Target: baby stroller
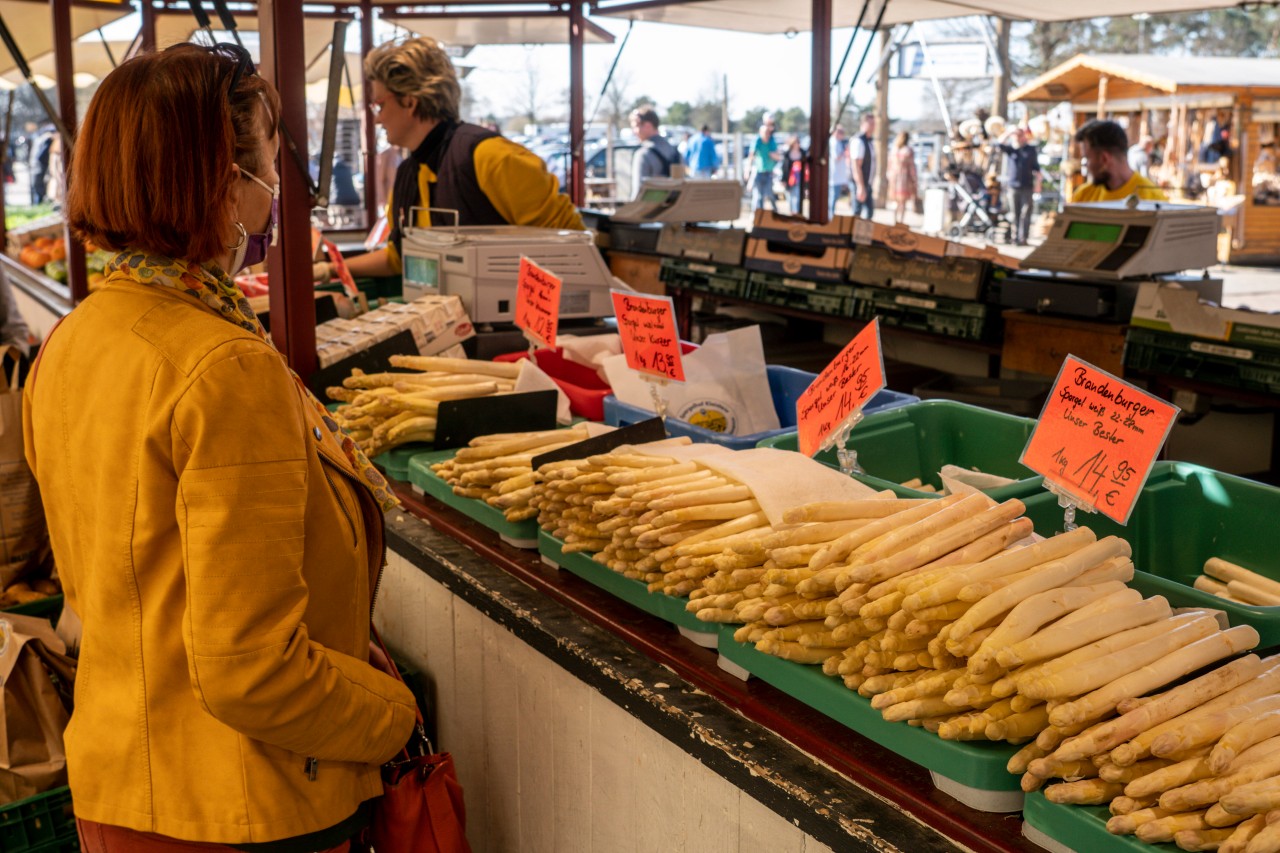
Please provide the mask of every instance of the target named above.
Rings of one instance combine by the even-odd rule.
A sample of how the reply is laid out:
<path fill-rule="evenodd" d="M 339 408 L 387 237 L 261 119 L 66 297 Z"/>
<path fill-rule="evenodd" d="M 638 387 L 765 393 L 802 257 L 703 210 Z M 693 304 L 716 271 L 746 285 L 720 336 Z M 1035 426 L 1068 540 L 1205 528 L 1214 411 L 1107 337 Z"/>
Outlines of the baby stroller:
<path fill-rule="evenodd" d="M 948 231 L 948 236 L 955 240 L 967 235 L 981 235 L 987 242 L 1010 242 L 1013 231 L 1012 224 L 1000 201 L 1001 195 L 998 181 L 992 178 L 990 184 L 984 182 L 982 173 L 972 169 L 956 169 L 947 174 L 953 212 L 958 212 L 958 218 L 954 219 Z"/>

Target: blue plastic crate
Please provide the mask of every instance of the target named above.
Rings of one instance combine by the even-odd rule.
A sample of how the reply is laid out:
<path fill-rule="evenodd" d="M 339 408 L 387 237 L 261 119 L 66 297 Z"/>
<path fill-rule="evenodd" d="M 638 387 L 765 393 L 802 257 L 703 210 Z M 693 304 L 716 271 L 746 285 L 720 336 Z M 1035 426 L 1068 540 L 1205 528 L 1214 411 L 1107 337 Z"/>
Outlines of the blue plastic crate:
<path fill-rule="evenodd" d="M 779 429 L 760 432 L 749 435 L 732 435 L 718 432 L 669 417 L 666 422 L 667 433 L 672 436 L 686 436 L 696 442 L 714 443 L 740 450 L 754 448 L 759 442 L 794 430 L 796 423 L 796 402 L 816 377 L 816 374 L 784 366 L 768 365 L 767 375 L 774 406 L 781 425 Z M 611 395 L 604 398 L 604 415 L 606 423 L 613 426 L 626 426 L 654 417 L 651 410 L 623 403 Z M 864 407 L 865 414 L 886 411 L 920 401 L 917 396 L 885 389 L 873 397 Z"/>

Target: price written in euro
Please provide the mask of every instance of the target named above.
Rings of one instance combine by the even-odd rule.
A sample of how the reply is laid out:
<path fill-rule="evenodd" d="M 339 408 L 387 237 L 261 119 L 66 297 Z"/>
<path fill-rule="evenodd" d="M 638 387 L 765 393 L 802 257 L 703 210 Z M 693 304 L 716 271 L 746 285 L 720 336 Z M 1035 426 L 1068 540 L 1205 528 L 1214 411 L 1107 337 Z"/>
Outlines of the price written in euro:
<path fill-rule="evenodd" d="M 668 380 L 681 382 L 685 381 L 679 339 L 674 319 L 673 303 L 669 297 L 644 296 L 618 291 L 611 291 L 623 350 L 628 367 L 642 373 Z"/>
<path fill-rule="evenodd" d="M 810 456 L 817 454 L 832 435 L 838 432 L 869 399 L 885 387 L 885 380 L 879 332 L 879 319 L 866 326 L 816 378 L 797 401 L 797 426 L 800 451 Z"/>
<path fill-rule="evenodd" d="M 539 343 L 548 348 L 555 346 L 560 308 L 561 280 L 526 257 L 522 257 L 518 274 L 515 310 L 515 324 Z"/>
<path fill-rule="evenodd" d="M 1151 468 L 1180 409 L 1074 356 L 1067 356 L 1021 459 L 1022 463 L 1072 495 L 1087 501 L 1099 512 L 1122 524 L 1126 524 Z"/>

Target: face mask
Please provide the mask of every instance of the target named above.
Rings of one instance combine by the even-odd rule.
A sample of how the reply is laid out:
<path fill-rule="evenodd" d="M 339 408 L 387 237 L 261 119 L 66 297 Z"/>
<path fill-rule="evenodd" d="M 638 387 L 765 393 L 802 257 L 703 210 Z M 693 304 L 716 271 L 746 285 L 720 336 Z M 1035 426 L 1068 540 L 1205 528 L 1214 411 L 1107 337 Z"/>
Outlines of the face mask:
<path fill-rule="evenodd" d="M 272 204 L 264 233 L 248 234 L 240 223 L 236 225 L 242 233 L 231 266 L 231 274 L 235 275 L 246 267 L 258 264 L 265 260 L 268 246 L 277 245 L 278 231 L 279 184 L 273 188 L 252 173 L 242 170 L 242 174 L 257 184 L 272 195 Z"/>

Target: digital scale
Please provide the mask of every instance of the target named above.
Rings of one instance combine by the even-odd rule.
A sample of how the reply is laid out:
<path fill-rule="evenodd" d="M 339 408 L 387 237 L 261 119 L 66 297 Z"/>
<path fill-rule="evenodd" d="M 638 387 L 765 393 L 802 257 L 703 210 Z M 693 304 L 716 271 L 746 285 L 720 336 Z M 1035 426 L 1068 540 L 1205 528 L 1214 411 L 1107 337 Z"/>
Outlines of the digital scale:
<path fill-rule="evenodd" d="M 1220 228 L 1218 209 L 1210 207 L 1140 200 L 1132 196 L 1122 201 L 1067 205 L 1057 216 L 1045 242 L 1030 253 L 1022 263 L 1023 268 L 1073 273 L 1093 278 L 1126 279 L 1207 268 L 1217 263 L 1217 239 Z"/>
<path fill-rule="evenodd" d="M 1057 216 L 1045 241 L 1022 261 L 1022 271 L 999 282 L 999 303 L 1007 308 L 1128 323 L 1141 282 L 1156 279 L 1195 289 L 1202 298 L 1217 302 L 1222 297 L 1222 279 L 1178 274 L 1186 270 L 1205 269 L 1216 264 L 1219 214 L 1216 208 L 1142 200 L 1132 197 L 1119 201 L 1069 205 Z"/>
<path fill-rule="evenodd" d="M 620 222 L 672 222 L 677 223 L 735 220 L 741 215 L 742 185 L 733 180 L 696 180 L 669 178 L 645 178 L 634 200 L 617 208 L 611 219 Z"/>
<path fill-rule="evenodd" d="M 428 294 L 458 295 L 474 323 L 513 323 L 516 286 L 521 257 L 527 257 L 562 280 L 560 315 L 562 319 L 600 318 L 613 315 L 609 289 L 618 286 L 596 246 L 592 232 L 517 226 L 457 226 L 437 228 L 405 227 L 401 250 L 404 297 L 407 301 Z"/>

